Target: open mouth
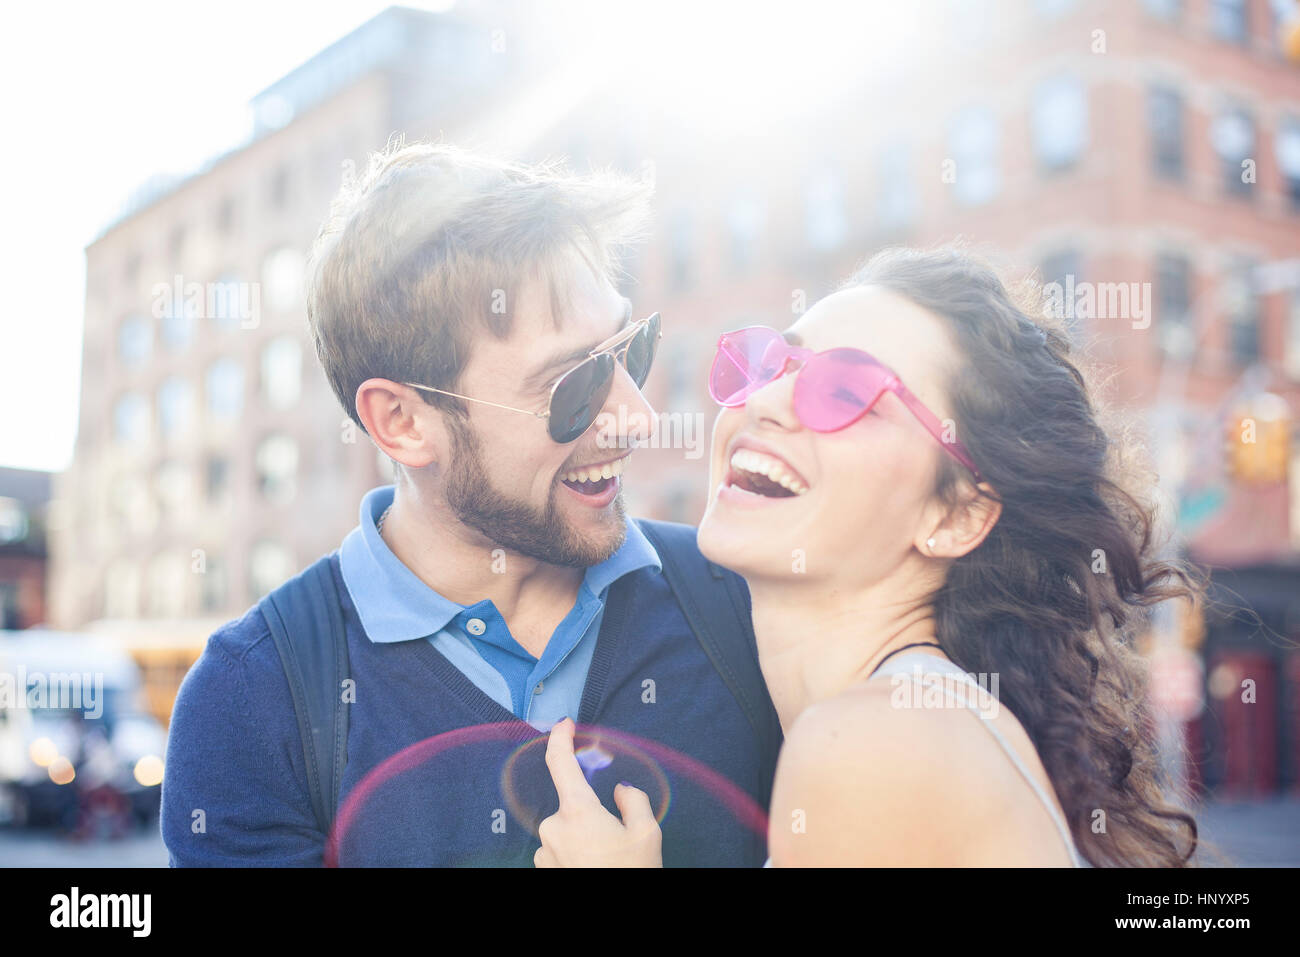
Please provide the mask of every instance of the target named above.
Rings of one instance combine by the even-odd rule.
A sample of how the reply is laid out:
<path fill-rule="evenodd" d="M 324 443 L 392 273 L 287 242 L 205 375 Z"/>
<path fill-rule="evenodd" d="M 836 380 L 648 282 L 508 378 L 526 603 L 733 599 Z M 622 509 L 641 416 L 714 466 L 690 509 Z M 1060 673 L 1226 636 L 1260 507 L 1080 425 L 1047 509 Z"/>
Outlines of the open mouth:
<path fill-rule="evenodd" d="M 745 492 L 767 498 L 789 498 L 801 496 L 808 491 L 808 484 L 790 469 L 788 465 L 775 457 L 743 447 L 732 454 L 726 484 Z"/>
<path fill-rule="evenodd" d="M 590 496 L 598 496 L 607 491 L 617 483 L 618 477 L 624 470 L 627 456 L 605 464 L 583 467 L 564 473 L 561 477 L 563 484 L 579 494 Z"/>

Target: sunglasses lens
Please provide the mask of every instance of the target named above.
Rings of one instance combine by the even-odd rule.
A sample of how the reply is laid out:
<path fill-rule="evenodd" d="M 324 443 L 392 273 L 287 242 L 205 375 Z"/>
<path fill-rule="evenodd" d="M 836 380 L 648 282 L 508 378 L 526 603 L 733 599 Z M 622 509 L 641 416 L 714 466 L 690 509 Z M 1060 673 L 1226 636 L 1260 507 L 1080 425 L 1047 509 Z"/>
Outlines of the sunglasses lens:
<path fill-rule="evenodd" d="M 650 320 L 631 340 L 624 355 L 624 362 L 629 375 L 639 389 L 643 386 L 647 378 L 654 359 L 659 338 L 660 324 L 659 314 L 655 313 Z"/>
<path fill-rule="evenodd" d="M 608 397 L 612 384 L 615 359 L 606 352 L 585 361 L 564 376 L 557 385 L 551 399 L 548 429 L 553 440 L 563 444 L 577 439 L 590 427 Z"/>
<path fill-rule="evenodd" d="M 725 407 L 742 404 L 753 391 L 770 381 L 779 373 L 782 363 L 779 359 L 780 351 L 776 346 L 785 342 L 774 330 L 761 327 L 752 327 L 725 334 L 722 338 L 710 372 L 709 391 L 714 400 Z"/>
<path fill-rule="evenodd" d="M 889 375 L 887 370 L 869 356 L 857 350 L 845 348 L 830 350 L 811 359 L 802 369 L 796 382 L 794 397 L 794 408 L 799 420 L 809 428 L 819 431 L 832 431 L 845 427 L 867 412 L 882 395 Z"/>

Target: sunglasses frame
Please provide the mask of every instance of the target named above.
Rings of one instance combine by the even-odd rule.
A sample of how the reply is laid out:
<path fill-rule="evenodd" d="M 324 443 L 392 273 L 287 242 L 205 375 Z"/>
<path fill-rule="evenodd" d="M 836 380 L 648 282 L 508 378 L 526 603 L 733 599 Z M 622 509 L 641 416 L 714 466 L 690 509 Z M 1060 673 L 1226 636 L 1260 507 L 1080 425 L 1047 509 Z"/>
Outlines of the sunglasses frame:
<path fill-rule="evenodd" d="M 743 372 L 748 364 L 738 360 L 734 352 L 727 348 L 729 338 L 741 333 L 761 330 L 770 333 L 781 348 L 779 356 L 781 364 L 776 374 L 768 381 L 751 386 L 740 401 L 726 402 L 715 395 L 713 387 L 713 365 L 710 369 L 709 392 L 716 403 L 727 408 L 742 407 L 757 389 L 776 381 L 785 375 L 790 362 L 798 361 L 800 371 L 811 361 L 834 352 L 850 352 L 861 356 L 884 372 L 886 376 L 884 384 L 876 398 L 848 421 L 834 429 L 822 430 L 807 424 L 798 414 L 797 402 L 794 406 L 796 416 L 805 427 L 821 432 L 838 431 L 851 425 L 869 412 L 885 392 L 893 392 L 926 430 L 944 449 L 973 474 L 977 482 L 982 481 L 981 474 L 963 443 L 955 439 L 949 441 L 944 438 L 942 422 L 901 380 L 890 368 L 865 351 L 847 347 L 840 347 L 819 352 L 789 344 L 777 330 L 764 326 L 750 326 L 723 333 L 719 338 L 714 363 L 724 356 Z"/>
<path fill-rule="evenodd" d="M 587 356 L 557 378 L 550 388 L 546 409 L 539 411 L 532 411 L 477 398 L 413 382 L 401 382 L 406 386 L 535 417 L 542 420 L 549 420 L 552 415 L 552 405 L 557 391 L 564 381 L 588 363 L 594 362 L 602 355 L 611 355 L 616 364 L 621 364 L 626 370 L 626 355 L 632 341 L 642 328 L 649 328 L 651 323 L 659 320 L 659 330 L 655 337 L 651 360 L 657 355 L 657 344 L 663 337 L 660 313 L 656 311 L 647 317 L 636 321 L 594 347 Z M 567 444 L 579 438 L 586 430 L 563 443 L 551 436 L 552 440 L 560 444 Z"/>

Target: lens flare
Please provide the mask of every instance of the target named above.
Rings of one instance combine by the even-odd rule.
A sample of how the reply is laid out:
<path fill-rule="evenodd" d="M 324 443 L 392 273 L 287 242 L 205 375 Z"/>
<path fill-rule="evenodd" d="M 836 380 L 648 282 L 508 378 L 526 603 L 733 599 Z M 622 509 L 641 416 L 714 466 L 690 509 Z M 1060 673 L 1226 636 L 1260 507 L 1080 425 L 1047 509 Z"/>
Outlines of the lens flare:
<path fill-rule="evenodd" d="M 512 819 L 535 838 L 549 798 L 553 811 L 555 796 L 544 761 L 548 736 L 521 722 L 504 722 L 463 728 L 430 737 L 404 748 L 374 767 L 350 790 L 342 804 L 326 849 L 325 866 L 339 866 L 340 848 L 365 813 L 383 814 L 382 799 L 399 793 L 393 785 L 406 774 L 428 768 L 433 761 L 453 751 L 482 745 L 497 746 L 488 761 L 501 761 L 499 775 L 486 766 L 482 770 L 499 783 L 501 800 Z M 623 780 L 646 792 L 660 824 L 668 814 L 672 798 L 671 778 L 680 785 L 697 789 L 754 834 L 766 836 L 767 816 L 748 793 L 721 774 L 691 757 L 642 737 L 598 726 L 578 725 L 574 732 L 575 755 L 588 781 L 598 793 L 612 793 L 613 784 Z M 470 787 L 467 782 L 455 780 L 448 787 Z M 384 827 L 382 819 L 373 824 Z"/>

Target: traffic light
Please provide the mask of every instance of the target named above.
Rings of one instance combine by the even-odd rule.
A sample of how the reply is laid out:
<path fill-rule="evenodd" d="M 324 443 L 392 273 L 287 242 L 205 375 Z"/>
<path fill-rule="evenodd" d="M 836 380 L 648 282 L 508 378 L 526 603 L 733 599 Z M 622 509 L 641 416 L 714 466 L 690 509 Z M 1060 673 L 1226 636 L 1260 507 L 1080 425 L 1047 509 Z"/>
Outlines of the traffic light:
<path fill-rule="evenodd" d="M 1254 398 L 1237 409 L 1228 421 L 1225 454 L 1228 475 L 1236 481 L 1254 484 L 1276 483 L 1286 481 L 1289 468 L 1291 419 L 1285 401 L 1276 395 L 1266 394 Z"/>

